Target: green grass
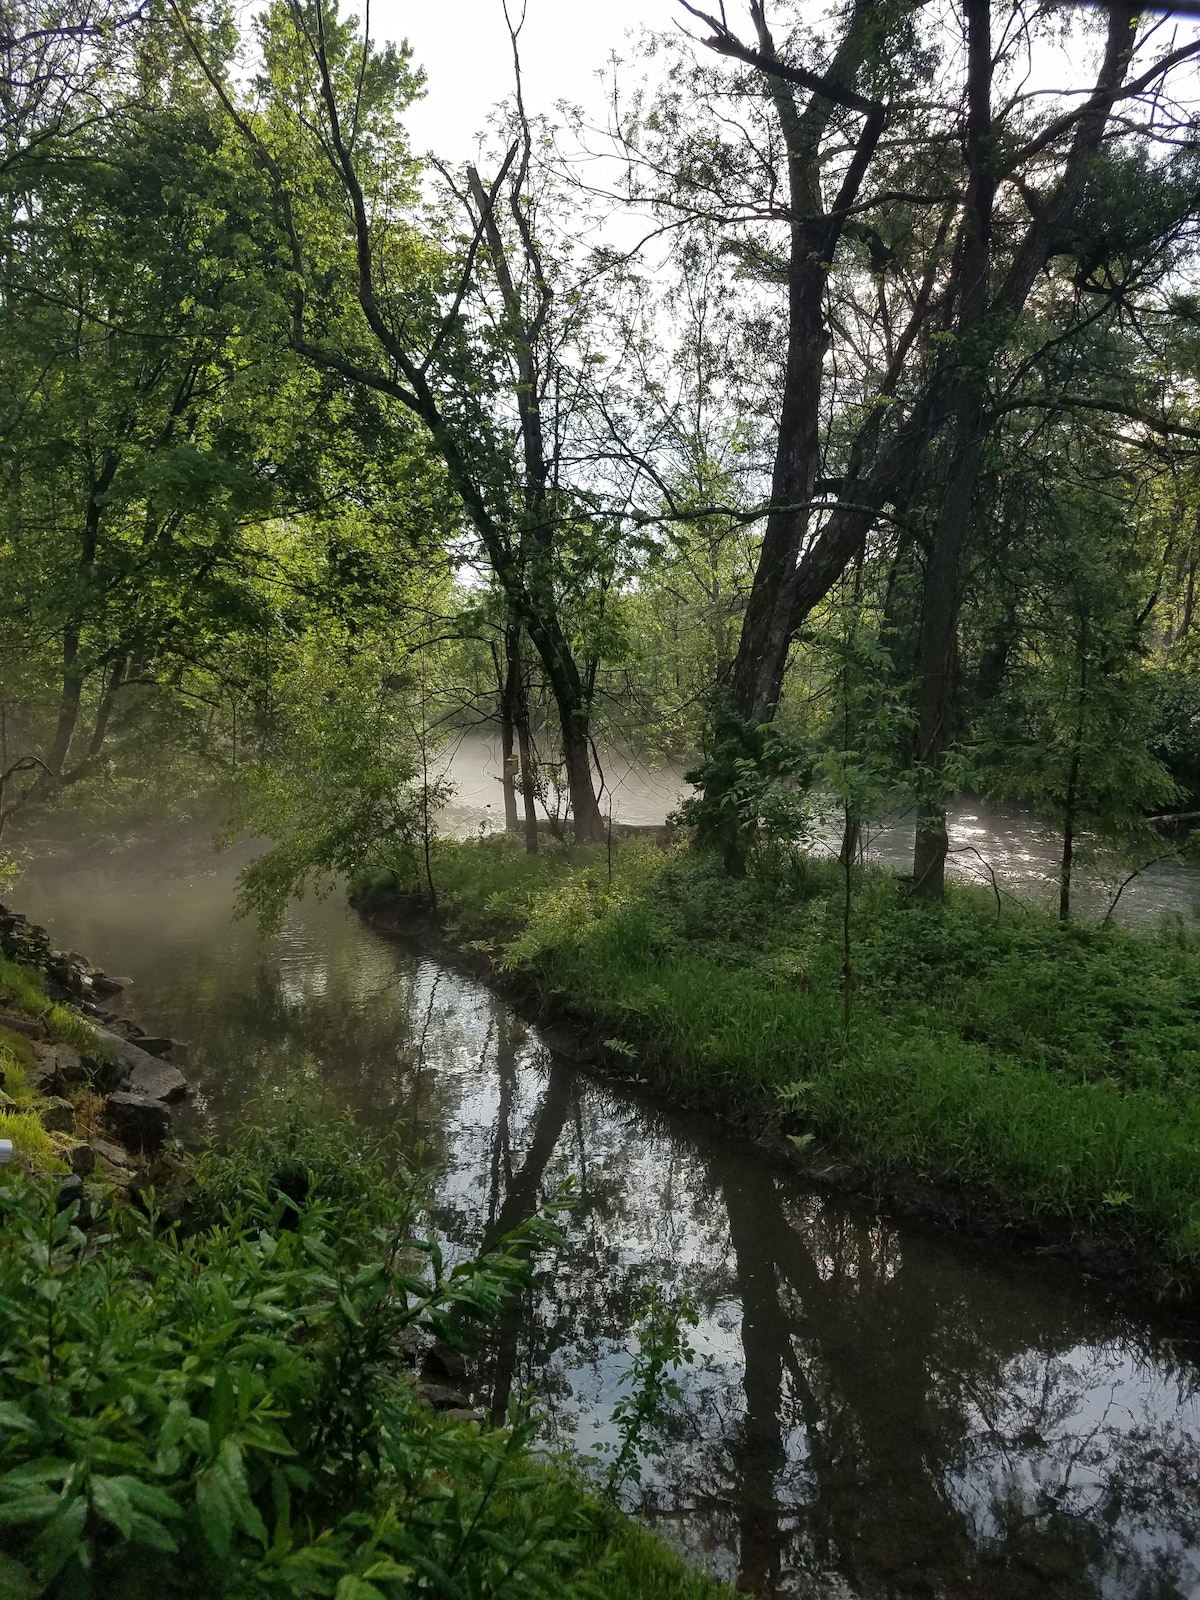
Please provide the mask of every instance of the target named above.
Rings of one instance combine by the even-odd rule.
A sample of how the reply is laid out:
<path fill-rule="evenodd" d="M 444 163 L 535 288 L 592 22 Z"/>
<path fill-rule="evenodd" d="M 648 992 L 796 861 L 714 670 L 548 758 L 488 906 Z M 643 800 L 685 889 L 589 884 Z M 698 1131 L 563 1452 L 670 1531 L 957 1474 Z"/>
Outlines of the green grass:
<path fill-rule="evenodd" d="M 25 1016 L 42 1022 L 53 1040 L 71 1045 L 82 1052 L 97 1053 L 96 1031 L 85 1019 L 69 1009 L 48 999 L 40 972 L 0 956 L 0 1002 Z"/>
<path fill-rule="evenodd" d="M 627 842 L 609 863 L 602 851 L 527 857 L 504 838 L 468 844 L 439 843 L 436 870 L 440 902 L 451 938 L 480 947 L 593 1019 L 653 1076 L 664 1073 L 706 1098 L 775 1106 L 787 1131 L 813 1133 L 871 1169 L 962 1186 L 990 1206 L 1122 1233 L 1150 1251 L 1171 1287 L 1200 1287 L 1200 953 L 1180 926 L 1149 934 L 1079 923 L 1062 928 L 1050 915 L 1005 908 L 975 891 L 954 889 L 940 909 L 912 903 L 892 874 L 873 870 L 855 873 L 852 927 L 853 1011 L 849 1035 L 843 1031 L 840 869 L 800 857 L 771 879 L 732 880 L 703 855 Z"/>
<path fill-rule="evenodd" d="M 11 1140 L 16 1154 L 25 1158 L 40 1171 L 65 1171 L 65 1164 L 36 1114 L 32 1112 L 0 1112 L 0 1138 Z"/>

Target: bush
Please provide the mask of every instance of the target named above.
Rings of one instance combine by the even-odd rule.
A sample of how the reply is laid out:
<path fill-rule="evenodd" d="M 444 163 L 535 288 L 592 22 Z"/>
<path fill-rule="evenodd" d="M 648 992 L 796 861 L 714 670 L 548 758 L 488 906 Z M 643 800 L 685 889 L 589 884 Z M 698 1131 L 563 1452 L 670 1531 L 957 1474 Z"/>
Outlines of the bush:
<path fill-rule="evenodd" d="M 16 1174 L 0 1188 L 0 1479 L 0 1595 L 131 1600 L 200 1597 L 336 1596 L 338 1600 L 392 1600 L 417 1595 L 532 1600 L 633 1593 L 626 1570 L 640 1537 L 577 1485 L 531 1457 L 529 1421 L 495 1430 L 436 1418 L 415 1397 L 397 1357 L 398 1340 L 414 1326 L 455 1338 L 466 1325 L 494 1318 L 525 1273 L 528 1253 L 554 1241 L 551 1223 L 536 1219 L 486 1258 L 445 1271 L 438 1247 L 413 1231 L 420 1192 L 404 1173 L 385 1178 L 387 1151 L 364 1146 L 348 1124 L 309 1137 L 296 1127 L 248 1138 L 229 1158 L 209 1158 L 200 1174 L 202 1227 L 184 1239 L 125 1209 L 112 1213 L 112 1235 L 89 1238 L 44 1189 Z M 720 1592 L 654 1545 L 655 1592 L 681 1600 Z"/>

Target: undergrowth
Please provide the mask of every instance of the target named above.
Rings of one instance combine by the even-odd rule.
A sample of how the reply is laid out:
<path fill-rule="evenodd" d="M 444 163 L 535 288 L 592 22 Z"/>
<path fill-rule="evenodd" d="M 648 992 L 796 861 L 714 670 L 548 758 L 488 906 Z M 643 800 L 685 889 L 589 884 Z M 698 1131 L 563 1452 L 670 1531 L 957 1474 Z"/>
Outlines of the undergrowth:
<path fill-rule="evenodd" d="M 69 1044 L 82 1052 L 95 1054 L 97 1045 L 96 1031 L 85 1019 L 70 1009 L 51 1000 L 46 994 L 40 974 L 33 969 L 0 956 L 0 1002 L 25 1016 L 42 1022 L 50 1038 L 56 1041 Z"/>
<path fill-rule="evenodd" d="M 873 1169 L 963 1186 L 994 1204 L 1123 1235 L 1155 1253 L 1169 1288 L 1200 1283 L 1200 955 L 1191 934 L 1177 923 L 1152 934 L 1057 920 L 1036 910 L 1002 907 L 975 890 L 953 888 L 941 908 L 914 903 L 892 873 L 856 869 L 852 912 L 853 1008 L 848 1033 L 843 1021 L 841 868 L 796 853 L 761 875 L 734 879 L 711 856 L 682 848 L 663 852 L 635 839 L 616 849 L 526 856 L 507 838 L 438 846 L 436 874 L 442 917 L 451 938 L 483 949 L 603 1026 L 625 1057 L 732 1103 L 749 1098 L 775 1106 L 786 1130 L 817 1135 Z"/>
<path fill-rule="evenodd" d="M 0 1185 L 0 1592 L 11 1600 L 148 1600 L 325 1596 L 343 1600 L 582 1600 L 587 1597 L 717 1600 L 730 1592 L 686 1570 L 680 1560 L 566 1474 L 531 1453 L 533 1421 L 515 1415 L 504 1429 L 439 1418 L 416 1397 L 397 1352 L 413 1328 L 453 1339 L 497 1315 L 527 1275 L 529 1254 L 557 1243 L 551 1219 L 534 1219 L 487 1257 L 446 1270 L 436 1244 L 415 1229 L 422 1189 L 347 1123 L 313 1133 L 290 1125 L 247 1138 L 227 1157 L 211 1157 L 200 1167 L 197 1211 L 186 1237 L 126 1207 L 107 1213 L 108 1236 L 81 1232 L 74 1207 L 57 1212 L 49 1189 L 15 1173 Z"/>

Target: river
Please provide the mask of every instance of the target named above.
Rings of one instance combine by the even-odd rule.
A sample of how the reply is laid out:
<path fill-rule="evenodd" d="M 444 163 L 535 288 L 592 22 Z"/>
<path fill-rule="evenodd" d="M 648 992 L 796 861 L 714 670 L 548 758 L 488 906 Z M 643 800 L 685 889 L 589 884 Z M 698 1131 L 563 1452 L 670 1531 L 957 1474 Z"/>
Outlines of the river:
<path fill-rule="evenodd" d="M 950 851 L 946 868 L 950 878 L 1000 893 L 1009 905 L 1058 906 L 1061 837 L 1027 811 L 972 799 L 956 802 L 947 814 Z M 445 745 L 440 768 L 456 789 L 443 815 L 443 827 L 462 836 L 503 827 L 503 804 L 500 784 L 501 756 L 498 741 L 476 730 L 458 734 Z M 607 752 L 600 786 L 601 808 L 617 824 L 658 826 L 691 790 L 679 766 L 664 762 L 653 766 L 626 752 Z M 1200 903 L 1200 867 L 1167 858 L 1151 864 L 1121 891 L 1114 916 L 1128 926 L 1146 928 L 1171 915 L 1192 924 Z M 1127 868 L 1088 859 L 1088 839 L 1078 840 L 1073 902 L 1077 916 L 1101 917 L 1126 878 Z M 871 825 L 865 832 L 865 850 L 869 859 L 904 873 L 912 868 L 914 822 L 911 814 Z M 836 855 L 842 839 L 840 818 L 813 818 L 809 848 Z"/>
<path fill-rule="evenodd" d="M 187 1040 L 194 1094 L 179 1123 L 188 1139 L 230 1132 L 244 1115 L 272 1116 L 300 1083 L 326 1115 L 348 1107 L 373 1127 L 402 1127 L 441 1167 L 435 1220 L 453 1250 L 467 1251 L 516 1220 L 536 1198 L 569 1177 L 579 1200 L 565 1221 L 567 1249 L 540 1273 L 522 1316 L 500 1334 L 482 1379 L 481 1402 L 500 1408 L 509 1394 L 533 1387 L 550 1441 L 592 1450 L 612 1438 L 608 1420 L 631 1360 L 633 1308 L 644 1285 L 691 1293 L 701 1316 L 681 1410 L 646 1469 L 640 1511 L 694 1558 L 758 1595 L 848 1600 L 1037 1600 L 1200 1600 L 1200 1350 L 1189 1334 L 1147 1324 L 1059 1265 L 1023 1259 L 891 1221 L 865 1204 L 810 1188 L 754 1147 L 570 1068 L 480 983 L 363 923 L 338 897 L 295 905 L 280 936 L 266 941 L 232 915 L 234 861 L 203 855 L 127 854 L 99 864 L 59 858 L 30 869 L 11 899 L 67 946 L 136 981 L 126 1003 L 144 1026 Z"/>

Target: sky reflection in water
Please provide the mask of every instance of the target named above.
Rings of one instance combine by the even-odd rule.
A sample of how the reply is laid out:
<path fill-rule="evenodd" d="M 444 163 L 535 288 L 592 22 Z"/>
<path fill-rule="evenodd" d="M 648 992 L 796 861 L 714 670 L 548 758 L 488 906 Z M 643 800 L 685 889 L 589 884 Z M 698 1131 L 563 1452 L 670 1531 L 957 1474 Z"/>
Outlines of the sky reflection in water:
<path fill-rule="evenodd" d="M 367 929 L 337 900 L 297 906 L 280 938 L 264 944 L 249 925 L 230 923 L 232 865 L 124 861 L 99 868 L 31 873 L 12 899 L 68 946 L 137 981 L 128 1002 L 144 1025 L 187 1039 L 195 1094 L 185 1127 L 192 1136 L 233 1128 L 247 1107 L 277 1105 L 300 1077 L 329 1112 L 347 1106 L 377 1126 L 401 1122 L 444 1168 L 436 1219 L 454 1249 L 472 1249 L 513 1223 L 538 1196 L 570 1177 L 580 1198 L 567 1220 L 568 1250 L 540 1276 L 521 1317 L 500 1331 L 490 1355 L 483 1399 L 501 1411 L 510 1393 L 532 1386 L 547 1417 L 547 1437 L 593 1450 L 612 1438 L 608 1420 L 628 1363 L 637 1292 L 651 1282 L 692 1293 L 701 1313 L 684 1409 L 646 1473 L 644 1511 L 684 1548 L 760 1595 L 1084 1600 L 1174 1600 L 1199 1596 L 1200 1413 L 1193 1345 L 1173 1342 L 1111 1307 L 1064 1271 L 967 1247 L 880 1219 L 869 1208 L 802 1188 L 758 1152 L 587 1079 L 549 1056 L 530 1032 L 481 986 Z"/>

